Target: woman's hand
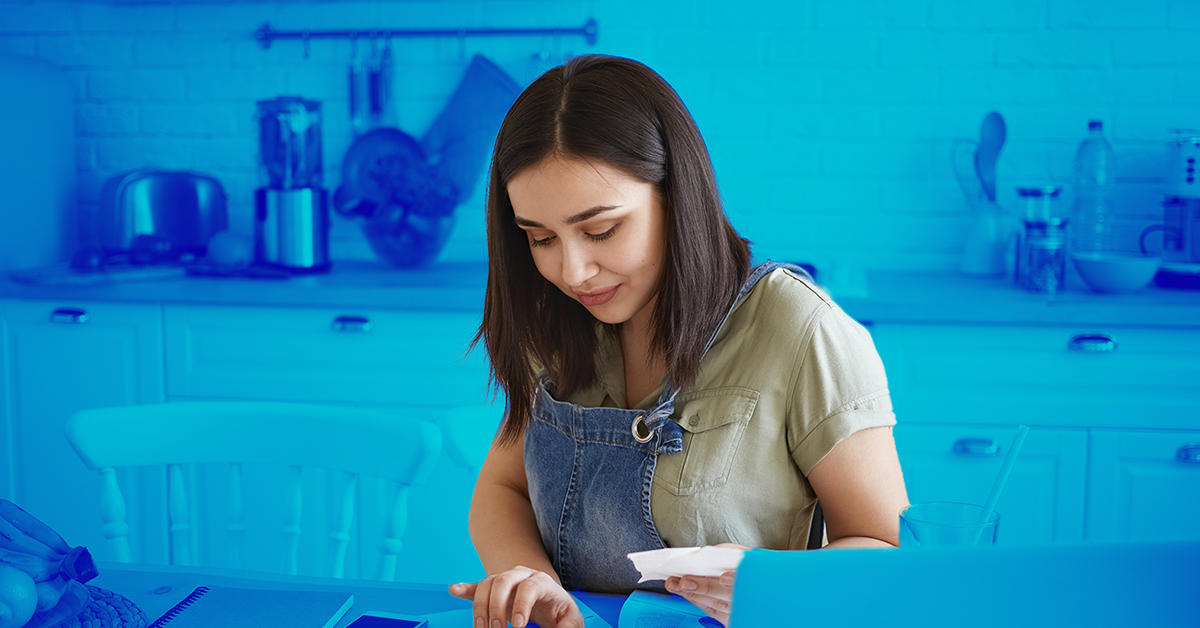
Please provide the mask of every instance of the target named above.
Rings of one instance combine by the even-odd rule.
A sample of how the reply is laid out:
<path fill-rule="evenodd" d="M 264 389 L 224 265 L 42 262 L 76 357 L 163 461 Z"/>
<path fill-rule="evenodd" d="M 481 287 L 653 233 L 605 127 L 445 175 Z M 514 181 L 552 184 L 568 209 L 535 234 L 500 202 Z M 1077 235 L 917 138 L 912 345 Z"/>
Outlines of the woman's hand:
<path fill-rule="evenodd" d="M 718 577 L 686 575 L 682 577 L 667 578 L 665 587 L 669 591 L 680 595 L 704 611 L 711 617 L 727 625 L 730 611 L 736 571 L 729 571 Z M 723 543 L 715 546 L 747 550 L 752 549 L 746 546 L 732 543 Z"/>
<path fill-rule="evenodd" d="M 496 575 L 492 575 L 477 583 L 463 583 L 451 585 L 448 590 L 453 596 L 473 601 L 474 628 L 505 628 L 509 622 L 516 628 L 524 628 L 530 620 L 545 628 L 584 628 L 584 620 L 573 599 L 553 577 L 546 573 L 522 566 L 518 566 Z"/>
<path fill-rule="evenodd" d="M 695 576 L 672 577 L 666 580 L 666 590 L 680 595 L 712 617 L 727 626 L 729 620 L 735 572 L 726 572 L 719 577 Z"/>

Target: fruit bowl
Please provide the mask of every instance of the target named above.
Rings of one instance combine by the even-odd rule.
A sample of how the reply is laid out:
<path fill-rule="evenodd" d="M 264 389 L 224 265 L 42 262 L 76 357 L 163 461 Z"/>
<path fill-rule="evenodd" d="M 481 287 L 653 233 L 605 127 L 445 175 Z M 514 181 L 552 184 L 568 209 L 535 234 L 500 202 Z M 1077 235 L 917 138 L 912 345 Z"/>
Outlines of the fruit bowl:
<path fill-rule="evenodd" d="M 1130 292 L 1142 289 L 1151 282 L 1162 261 L 1160 257 L 1143 256 L 1134 254 L 1104 253 L 1075 253 L 1071 256 L 1080 275 L 1094 291 L 1107 293 Z"/>

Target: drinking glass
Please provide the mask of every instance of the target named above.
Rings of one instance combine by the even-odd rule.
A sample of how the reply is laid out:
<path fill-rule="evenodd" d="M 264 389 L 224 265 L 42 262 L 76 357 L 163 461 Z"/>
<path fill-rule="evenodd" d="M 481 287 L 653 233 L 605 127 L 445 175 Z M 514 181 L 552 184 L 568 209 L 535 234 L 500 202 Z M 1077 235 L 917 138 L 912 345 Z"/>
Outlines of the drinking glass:
<path fill-rule="evenodd" d="M 978 505 L 953 502 L 925 502 L 909 505 L 900 511 L 900 548 L 993 546 L 996 541 L 1000 515 L 994 509 L 985 523 L 978 523 L 983 507 Z"/>

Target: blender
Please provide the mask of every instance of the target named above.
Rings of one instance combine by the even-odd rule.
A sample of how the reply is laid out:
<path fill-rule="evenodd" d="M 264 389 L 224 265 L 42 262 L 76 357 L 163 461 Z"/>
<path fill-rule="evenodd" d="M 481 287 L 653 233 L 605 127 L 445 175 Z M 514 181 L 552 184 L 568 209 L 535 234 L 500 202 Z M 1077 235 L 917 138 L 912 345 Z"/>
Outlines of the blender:
<path fill-rule="evenodd" d="M 295 274 L 326 273 L 330 268 L 328 236 L 329 229 L 328 192 L 321 187 L 322 165 L 320 102 L 293 96 L 281 96 L 274 99 L 257 101 L 260 170 L 264 185 L 255 191 L 255 253 L 257 262 L 282 269 Z"/>

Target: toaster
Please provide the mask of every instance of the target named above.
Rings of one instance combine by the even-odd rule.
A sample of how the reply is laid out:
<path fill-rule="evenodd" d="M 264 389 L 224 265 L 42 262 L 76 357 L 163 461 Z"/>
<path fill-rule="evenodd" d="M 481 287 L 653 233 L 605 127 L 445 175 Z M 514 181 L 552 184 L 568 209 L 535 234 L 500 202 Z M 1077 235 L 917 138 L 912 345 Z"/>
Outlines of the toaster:
<path fill-rule="evenodd" d="M 175 252 L 203 256 L 211 235 L 228 228 L 227 198 L 223 188 L 217 179 L 207 175 L 182 171 L 140 170 L 114 176 L 107 180 L 101 192 L 99 235 L 103 248 L 110 252 L 129 251 L 138 235 L 151 235 L 168 241 Z"/>

